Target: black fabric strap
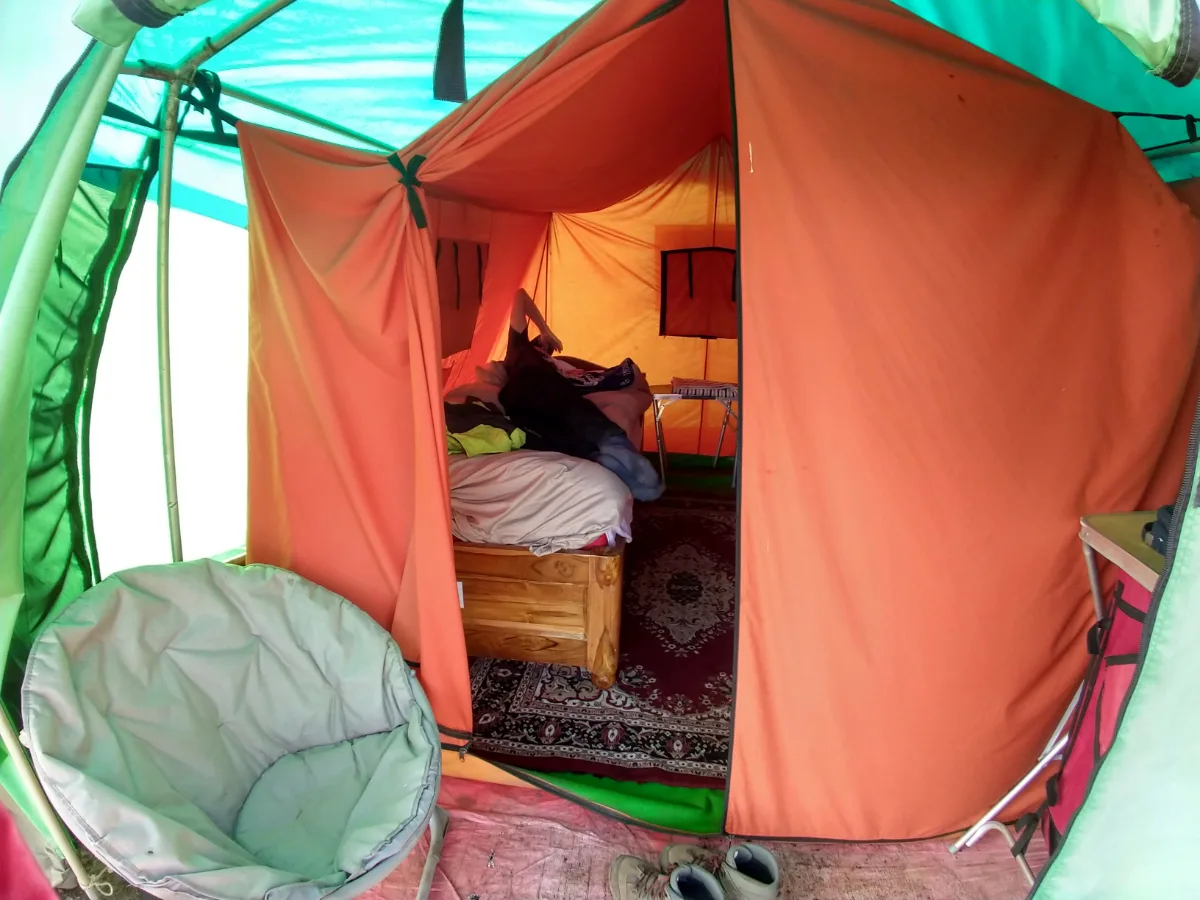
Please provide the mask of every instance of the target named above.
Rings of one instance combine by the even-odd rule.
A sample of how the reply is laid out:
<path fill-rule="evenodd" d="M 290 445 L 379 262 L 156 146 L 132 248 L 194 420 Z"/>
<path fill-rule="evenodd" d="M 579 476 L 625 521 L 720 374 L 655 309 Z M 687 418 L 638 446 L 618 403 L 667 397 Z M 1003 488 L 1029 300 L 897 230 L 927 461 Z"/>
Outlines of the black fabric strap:
<path fill-rule="evenodd" d="M 1196 0 L 1177 0 L 1179 8 L 1179 25 L 1175 53 L 1170 63 L 1159 75 L 1164 79 L 1178 87 L 1186 86 L 1195 78 L 1200 70 L 1200 10 L 1197 9 Z M 1189 121 L 1188 126 L 1189 140 L 1195 141 L 1195 125 Z"/>
<path fill-rule="evenodd" d="M 458 241 L 454 241 L 452 245 L 454 253 L 455 289 L 455 306 L 456 310 L 461 309 L 461 272 L 459 266 L 460 262 L 459 245 Z"/>
<path fill-rule="evenodd" d="M 1046 811 L 1047 807 L 1044 803 L 1036 812 L 1023 814 L 1017 821 L 1015 827 L 1019 834 L 1011 850 L 1014 858 L 1022 857 L 1025 853 L 1033 836 L 1036 832 L 1041 816 Z"/>
<path fill-rule="evenodd" d="M 1103 647 L 1104 641 L 1104 636 L 1108 629 L 1112 620 L 1106 617 L 1096 622 L 1087 632 L 1086 639 L 1088 653 L 1093 656 L 1099 656 Z"/>
<path fill-rule="evenodd" d="M 1137 663 L 1140 654 L 1136 653 L 1116 654 L 1105 657 L 1106 664 L 1112 666 L 1117 666 L 1133 664 Z"/>
<path fill-rule="evenodd" d="M 157 127 L 152 123 L 138 115 L 125 109 L 110 101 L 105 104 L 104 117 L 120 121 L 147 129 L 151 131 L 157 131 Z"/>
<path fill-rule="evenodd" d="M 177 16 L 161 10 L 149 0 L 111 0 L 113 5 L 126 19 L 142 27 L 155 28 L 161 27 Z"/>
<path fill-rule="evenodd" d="M 1146 614 L 1118 596 L 1115 602 L 1115 607 L 1127 616 L 1140 623 L 1144 624 L 1146 620 Z"/>
<path fill-rule="evenodd" d="M 450 0 L 443 14 L 434 64 L 433 95 L 436 100 L 458 103 L 466 102 L 467 90 L 465 66 L 464 0 Z"/>
<path fill-rule="evenodd" d="M 181 93 L 181 100 L 189 104 L 191 108 L 207 112 L 211 119 L 217 142 L 224 143 L 228 137 L 225 131 L 225 125 L 235 128 L 240 120 L 220 107 L 222 90 L 220 78 L 216 73 L 205 70 L 195 72 L 194 88 L 185 88 Z"/>
<path fill-rule="evenodd" d="M 426 158 L 421 155 L 415 155 L 411 157 L 407 165 L 401 160 L 398 153 L 392 153 L 386 159 L 400 174 L 400 183 L 405 187 L 407 196 L 414 221 L 419 229 L 425 229 L 428 224 L 421 200 L 417 190 L 421 185 L 418 175 L 419 168 Z"/>

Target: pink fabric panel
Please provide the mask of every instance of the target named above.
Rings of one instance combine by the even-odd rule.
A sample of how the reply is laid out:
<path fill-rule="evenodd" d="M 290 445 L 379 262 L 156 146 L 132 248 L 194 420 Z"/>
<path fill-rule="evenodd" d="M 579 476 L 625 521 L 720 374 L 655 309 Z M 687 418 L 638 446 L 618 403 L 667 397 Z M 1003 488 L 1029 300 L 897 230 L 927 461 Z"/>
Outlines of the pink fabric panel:
<path fill-rule="evenodd" d="M 57 894 L 50 886 L 18 831 L 16 824 L 7 810 L 0 805 L 0 900 L 57 900 Z"/>

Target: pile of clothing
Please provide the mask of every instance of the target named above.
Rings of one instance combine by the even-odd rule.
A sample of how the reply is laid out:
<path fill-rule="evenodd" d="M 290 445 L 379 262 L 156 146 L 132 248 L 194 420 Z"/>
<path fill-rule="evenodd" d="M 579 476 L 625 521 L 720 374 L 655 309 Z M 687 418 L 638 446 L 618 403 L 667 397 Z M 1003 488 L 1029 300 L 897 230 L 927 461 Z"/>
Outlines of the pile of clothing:
<path fill-rule="evenodd" d="M 538 449 L 530 445 L 529 436 L 508 419 L 498 405 L 473 397 L 468 397 L 464 403 L 444 403 L 448 450 L 451 455 L 465 455 L 469 457 L 515 451 L 523 448 Z"/>

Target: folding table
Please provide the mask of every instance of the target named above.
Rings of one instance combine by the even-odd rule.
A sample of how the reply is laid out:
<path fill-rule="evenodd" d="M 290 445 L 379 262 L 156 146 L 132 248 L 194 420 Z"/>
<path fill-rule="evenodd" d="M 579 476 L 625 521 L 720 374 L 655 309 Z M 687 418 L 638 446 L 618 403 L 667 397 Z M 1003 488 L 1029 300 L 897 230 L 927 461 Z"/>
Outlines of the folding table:
<path fill-rule="evenodd" d="M 717 466 L 730 417 L 740 428 L 740 420 L 737 412 L 733 411 L 733 404 L 738 403 L 739 393 L 736 385 L 714 384 L 708 387 L 691 385 L 685 389 L 670 385 L 651 386 L 655 432 L 661 477 L 666 484 L 666 450 L 661 420 L 663 413 L 668 406 L 680 400 L 716 401 L 722 404 L 725 409 L 712 466 Z M 734 485 L 737 480 L 738 454 L 735 448 L 733 475 Z"/>

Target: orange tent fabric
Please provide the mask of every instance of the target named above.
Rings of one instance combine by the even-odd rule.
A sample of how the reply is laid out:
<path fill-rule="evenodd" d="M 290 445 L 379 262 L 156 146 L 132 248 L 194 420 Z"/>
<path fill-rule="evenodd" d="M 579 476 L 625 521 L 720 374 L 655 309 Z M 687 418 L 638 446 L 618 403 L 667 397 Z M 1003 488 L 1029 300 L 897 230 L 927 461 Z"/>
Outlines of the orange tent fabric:
<path fill-rule="evenodd" d="M 433 252 L 428 238 L 416 227 L 390 165 L 379 158 L 245 125 L 239 131 L 250 209 L 250 336 L 248 562 L 265 562 L 289 568 L 348 597 L 392 632 L 407 660 L 420 665 L 419 675 L 442 726 L 465 732 L 471 727 L 470 691 L 449 534 L 448 480 L 441 398 L 441 361 Z"/>
<path fill-rule="evenodd" d="M 967 824 L 1030 766 L 1079 681 L 1091 605 L 1075 533 L 1081 512 L 1136 508 L 1178 414 L 1198 335 L 1191 303 L 1197 268 L 1194 224 L 1115 120 L 884 4 L 732 0 L 731 7 L 740 174 L 745 414 L 739 663 L 729 822 L 733 831 L 755 831 L 766 821 L 785 833 L 894 837 L 935 834 Z"/>
<path fill-rule="evenodd" d="M 409 183 L 384 159 L 242 125 L 253 247 L 250 558 L 288 565 L 345 594 L 389 627 L 420 672 L 442 725 L 468 730 L 471 708 L 450 549 L 443 436 L 433 200 L 490 209 L 489 260 L 471 348 L 447 363 L 454 384 L 496 353 L 514 288 L 538 284 L 556 332 L 608 356 L 640 353 L 667 375 L 696 350 L 653 335 L 644 317 L 654 274 L 641 268 L 662 242 L 714 221 L 682 210 L 698 179 L 681 176 L 727 139 L 735 175 L 742 318 L 740 348 L 724 341 L 720 372 L 741 374 L 743 413 L 736 705 L 727 827 L 731 833 L 840 839 L 900 839 L 944 833 L 973 819 L 1029 767 L 1082 675 L 1090 602 L 1075 534 L 1079 514 L 1167 501 L 1178 478 L 1198 338 L 1193 292 L 1199 267 L 1195 222 L 1112 118 L 878 0 L 728 0 L 694 0 L 606 2 L 398 155 Z M 682 221 L 654 218 L 675 203 Z"/>

